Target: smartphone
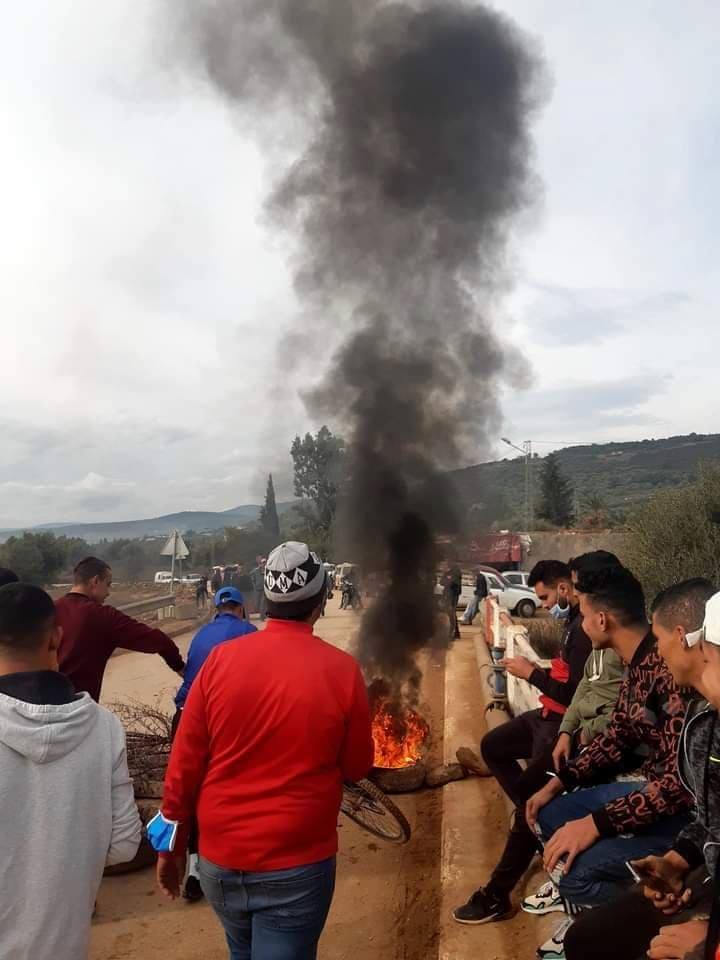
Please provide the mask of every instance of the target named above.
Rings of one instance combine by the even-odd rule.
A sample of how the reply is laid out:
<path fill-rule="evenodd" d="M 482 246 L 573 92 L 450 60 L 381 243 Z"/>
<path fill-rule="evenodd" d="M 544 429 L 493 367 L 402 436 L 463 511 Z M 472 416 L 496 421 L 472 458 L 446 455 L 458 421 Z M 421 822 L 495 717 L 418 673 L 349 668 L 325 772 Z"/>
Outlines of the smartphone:
<path fill-rule="evenodd" d="M 625 864 L 635 883 L 644 885 L 658 893 L 666 895 L 674 894 L 676 892 L 664 881 L 655 875 L 648 872 L 640 871 L 628 860 Z"/>

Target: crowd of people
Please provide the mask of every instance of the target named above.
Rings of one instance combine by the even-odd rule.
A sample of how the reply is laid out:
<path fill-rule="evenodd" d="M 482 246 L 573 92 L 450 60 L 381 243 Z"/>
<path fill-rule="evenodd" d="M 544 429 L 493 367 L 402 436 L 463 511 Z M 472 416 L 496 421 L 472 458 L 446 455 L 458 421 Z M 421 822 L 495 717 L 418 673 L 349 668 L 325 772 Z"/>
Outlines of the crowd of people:
<path fill-rule="evenodd" d="M 157 882 L 167 897 L 206 898 L 223 926 L 231 960 L 313 960 L 332 900 L 342 782 L 364 777 L 372 766 L 374 750 L 365 681 L 356 660 L 315 636 L 314 626 L 324 611 L 329 582 L 323 563 L 305 544 L 290 542 L 278 546 L 262 564 L 263 613 L 269 621 L 261 632 L 248 620 L 243 594 L 234 586 L 214 585 L 215 618 L 197 632 L 185 662 L 173 640 L 160 630 L 131 619 L 105 603 L 112 587 L 112 569 L 92 556 L 76 566 L 72 590 L 60 600 L 0 570 L 0 793 L 8 829 L 0 837 L 3 882 L 0 900 L 0 956 L 9 960 L 79 960 L 86 959 L 95 900 L 105 866 L 132 861 L 143 838 L 120 721 L 98 704 L 107 662 L 117 647 L 160 655 L 179 677 L 172 745 L 161 808 L 145 831 L 158 855 Z M 518 656 L 504 660 L 505 669 L 538 689 L 540 706 L 490 731 L 480 744 L 481 759 L 516 807 L 503 852 L 492 873 L 453 915 L 458 923 L 480 925 L 510 918 L 513 892 L 538 856 L 549 879 L 521 902 L 528 914 L 563 914 L 559 927 L 537 951 L 541 960 L 639 960 L 717 960 L 720 917 L 718 874 L 720 842 L 720 593 L 704 578 L 669 585 L 648 607 L 640 582 L 611 554 L 598 550 L 569 562 L 540 561 L 528 581 L 546 610 L 565 616 L 561 647 L 547 669 Z M 487 588 L 478 581 L 471 623 Z M 455 570 L 447 594 L 458 592 Z"/>
<path fill-rule="evenodd" d="M 539 854 L 549 880 L 521 903 L 527 914 L 564 914 L 558 929 L 537 950 L 540 960 L 591 960 L 613 956 L 614 960 L 716 958 L 720 917 L 717 880 L 720 812 L 715 796 L 720 763 L 720 733 L 716 731 L 720 692 L 720 595 L 706 579 L 693 579 L 670 586 L 652 601 L 650 623 L 642 585 L 613 555 L 599 550 L 565 564 L 554 560 L 537 563 L 529 580 L 547 611 L 566 604 L 570 608 L 559 653 L 546 670 L 519 656 L 505 660 L 506 671 L 538 688 L 541 706 L 487 733 L 481 745 L 482 759 L 513 803 L 515 813 L 502 855 L 493 873 L 453 915 L 458 923 L 477 925 L 505 920 L 513 914 L 511 893 Z"/>

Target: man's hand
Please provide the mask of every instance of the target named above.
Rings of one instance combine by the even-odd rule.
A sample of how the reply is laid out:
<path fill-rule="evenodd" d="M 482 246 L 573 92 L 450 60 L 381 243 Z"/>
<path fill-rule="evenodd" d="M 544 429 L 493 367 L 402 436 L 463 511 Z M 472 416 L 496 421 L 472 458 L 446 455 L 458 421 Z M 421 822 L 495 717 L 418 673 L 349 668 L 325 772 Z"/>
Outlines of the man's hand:
<path fill-rule="evenodd" d="M 702 955 L 702 948 L 707 937 L 709 925 L 707 921 L 693 920 L 683 924 L 670 925 L 661 929 L 659 934 L 652 940 L 647 955 L 652 960 L 687 960 L 697 955 L 699 959 Z"/>
<path fill-rule="evenodd" d="M 552 778 L 541 790 L 536 793 L 527 801 L 525 810 L 527 823 L 531 830 L 535 831 L 537 823 L 537 818 L 540 810 L 563 791 L 564 788 L 562 782 L 557 778 Z"/>
<path fill-rule="evenodd" d="M 589 815 L 580 819 L 569 822 L 555 832 L 544 848 L 544 866 L 549 873 L 554 869 L 560 859 L 565 858 L 566 862 L 563 873 L 568 873 L 576 857 L 595 843 L 600 836 L 592 816 Z"/>
<path fill-rule="evenodd" d="M 500 662 L 511 675 L 519 679 L 528 680 L 536 668 L 534 664 L 525 657 L 515 657 L 504 659 Z"/>
<path fill-rule="evenodd" d="M 185 873 L 186 856 L 184 855 L 171 857 L 163 856 L 158 857 L 156 871 L 157 884 L 164 895 L 173 900 L 180 896 L 180 886 Z"/>
<path fill-rule="evenodd" d="M 570 734 L 562 732 L 559 736 L 555 747 L 552 754 L 553 766 L 556 772 L 559 772 L 563 766 L 567 763 L 570 758 L 572 747 L 572 738 Z"/>
<path fill-rule="evenodd" d="M 644 896 L 653 901 L 654 906 L 667 915 L 673 915 L 686 905 L 691 895 L 689 891 L 684 890 L 684 881 L 690 866 L 676 851 L 670 851 L 662 857 L 650 856 L 631 862 L 631 864 L 645 882 L 643 889 Z"/>

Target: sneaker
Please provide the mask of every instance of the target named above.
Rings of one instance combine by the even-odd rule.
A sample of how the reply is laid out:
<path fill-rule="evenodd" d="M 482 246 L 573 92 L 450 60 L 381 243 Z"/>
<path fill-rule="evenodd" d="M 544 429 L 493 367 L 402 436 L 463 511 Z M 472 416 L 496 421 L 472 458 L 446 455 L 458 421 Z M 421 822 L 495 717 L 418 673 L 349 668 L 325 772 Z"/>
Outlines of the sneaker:
<path fill-rule="evenodd" d="M 528 896 L 522 901 L 521 907 L 523 911 L 529 914 L 540 915 L 549 914 L 555 912 L 564 912 L 564 904 L 558 889 L 552 881 L 546 881 L 535 893 Z"/>
<path fill-rule="evenodd" d="M 537 949 L 537 955 L 540 960 L 565 960 L 564 941 L 566 934 L 570 927 L 574 922 L 572 918 L 568 917 L 556 929 L 549 940 L 548 940 Z"/>
<path fill-rule="evenodd" d="M 481 888 L 473 894 L 467 903 L 455 909 L 453 915 L 456 922 L 469 925 L 479 925 L 509 918 L 512 914 L 512 907 L 509 897 L 500 897 Z"/>
<path fill-rule="evenodd" d="M 183 898 L 189 902 L 197 902 L 203 899 L 204 895 L 198 878 L 192 875 L 188 875 L 183 892 Z"/>

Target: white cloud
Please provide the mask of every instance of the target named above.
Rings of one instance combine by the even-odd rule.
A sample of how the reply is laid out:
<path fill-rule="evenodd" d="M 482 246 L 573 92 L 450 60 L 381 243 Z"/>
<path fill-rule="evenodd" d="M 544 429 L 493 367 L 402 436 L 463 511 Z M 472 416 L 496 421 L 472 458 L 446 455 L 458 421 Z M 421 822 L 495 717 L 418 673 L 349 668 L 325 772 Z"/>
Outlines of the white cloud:
<path fill-rule="evenodd" d="M 297 358 L 280 335 L 297 316 L 284 236 L 270 232 L 262 218 L 262 201 L 273 173 L 249 130 L 240 128 L 225 104 L 163 60 L 156 20 L 161 4 L 131 7 L 117 0 L 42 0 L 8 7 L 0 40 L 0 131 L 11 148 L 2 153 L 0 241 L 0 408 L 3 412 L 0 463 L 0 525 L 147 515 L 189 507 L 225 508 L 262 497 L 267 472 L 274 471 L 283 496 L 290 491 L 288 447 L 294 433 L 310 427 L 289 369 L 317 377 L 328 355 Z M 715 90 L 720 7 L 712 2 L 568 4 L 550 0 L 506 0 L 500 5 L 541 41 L 555 82 L 552 98 L 537 127 L 538 167 L 545 186 L 544 206 L 534 231 L 519 235 L 514 249 L 521 285 L 498 321 L 532 361 L 536 375 L 530 392 L 505 395 L 506 431 L 523 440 L 556 425 L 590 440 L 716 430 L 718 410 L 711 389 L 720 342 L 716 318 L 720 296 L 716 236 L 720 191 L 714 172 L 719 111 Z"/>

